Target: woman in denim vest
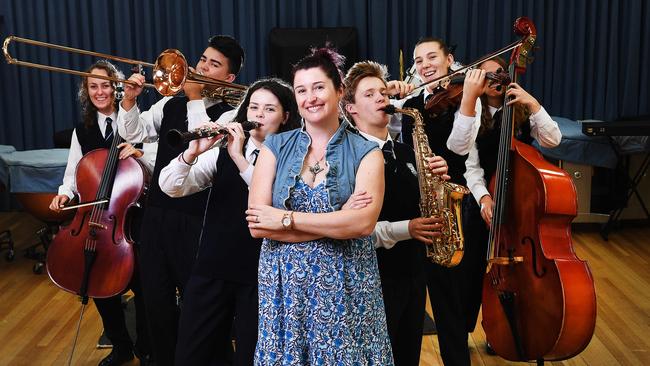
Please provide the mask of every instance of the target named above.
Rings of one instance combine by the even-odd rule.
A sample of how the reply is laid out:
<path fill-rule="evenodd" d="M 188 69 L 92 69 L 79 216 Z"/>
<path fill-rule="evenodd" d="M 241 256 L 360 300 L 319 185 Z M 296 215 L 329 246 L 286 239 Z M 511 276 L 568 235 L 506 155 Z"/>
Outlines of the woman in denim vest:
<path fill-rule="evenodd" d="M 343 92 L 342 76 L 339 68 L 344 58 L 326 47 L 315 51 L 294 66 L 293 85 L 298 107 L 304 123 L 302 128 L 268 137 L 253 175 L 247 218 L 252 236 L 265 238 L 261 249 L 259 268 L 259 333 L 255 359 L 257 365 L 357 365 L 393 365 L 374 247 L 370 238 L 380 211 L 384 188 L 383 175 L 383 157 L 376 144 L 368 141 L 348 130 L 348 122 L 339 118 L 339 102 Z M 353 195 L 367 195 L 362 208 L 341 211 L 343 204 Z"/>

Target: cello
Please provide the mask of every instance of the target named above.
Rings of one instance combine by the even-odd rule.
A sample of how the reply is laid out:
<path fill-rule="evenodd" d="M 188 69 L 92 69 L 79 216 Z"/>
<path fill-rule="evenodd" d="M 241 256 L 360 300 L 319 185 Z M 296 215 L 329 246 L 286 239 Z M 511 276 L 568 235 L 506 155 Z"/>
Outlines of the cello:
<path fill-rule="evenodd" d="M 577 212 L 576 190 L 572 180 L 566 172 L 546 161 L 536 149 L 514 138 L 514 123 L 513 106 L 506 105 L 508 98 L 504 99 L 497 168 L 489 188 L 495 202 L 493 219 L 490 229 L 487 258 L 487 266 L 482 295 L 483 328 L 488 342 L 499 356 L 512 361 L 536 361 L 540 365 L 546 360 L 563 360 L 577 355 L 588 345 L 594 332 L 596 315 L 596 300 L 593 280 L 588 264 L 576 256 L 571 241 L 571 223 Z M 521 45 L 514 50 L 510 59 L 509 72 L 511 80 L 515 83 L 517 75 L 524 73 L 536 36 L 535 26 L 527 17 L 517 18 L 514 26 L 515 32 L 523 37 Z"/>
<path fill-rule="evenodd" d="M 48 250 L 46 265 L 48 275 L 57 286 L 64 290 L 78 295 L 87 302 L 87 297 L 104 298 L 115 296 L 125 290 L 133 274 L 134 264 L 133 240 L 129 229 L 131 218 L 130 208 L 139 206 L 147 186 L 149 174 L 139 161 L 132 157 L 122 160 L 118 159 L 119 151 L 117 147 L 124 140 L 116 133 L 110 148 L 93 150 L 82 157 L 76 168 L 76 180 L 80 202 L 94 197 L 94 201 L 76 205 L 77 211 L 71 223 L 59 231 Z"/>
<path fill-rule="evenodd" d="M 68 226 L 61 228 L 49 247 L 46 260 L 46 270 L 53 283 L 64 290 L 80 296 L 82 305 L 76 333 L 68 362 L 71 365 L 83 314 L 89 298 L 105 298 L 118 295 L 126 289 L 133 275 L 135 260 L 133 246 L 134 241 L 130 231 L 133 209 L 139 206 L 145 195 L 149 179 L 149 172 L 134 156 L 120 161 L 118 145 L 124 141 L 116 132 L 110 149 L 96 149 L 85 154 L 78 163 L 75 174 L 80 203 L 63 209 L 77 208 L 74 218 Z M 83 202 L 94 197 L 93 201 Z"/>

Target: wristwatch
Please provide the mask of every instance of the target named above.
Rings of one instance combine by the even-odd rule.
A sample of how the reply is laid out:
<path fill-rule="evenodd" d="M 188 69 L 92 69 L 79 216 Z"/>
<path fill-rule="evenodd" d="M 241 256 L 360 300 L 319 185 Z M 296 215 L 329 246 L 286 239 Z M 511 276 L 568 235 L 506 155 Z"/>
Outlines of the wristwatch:
<path fill-rule="evenodd" d="M 289 230 L 293 228 L 293 211 L 285 212 L 281 220 L 282 225 L 285 230 Z"/>

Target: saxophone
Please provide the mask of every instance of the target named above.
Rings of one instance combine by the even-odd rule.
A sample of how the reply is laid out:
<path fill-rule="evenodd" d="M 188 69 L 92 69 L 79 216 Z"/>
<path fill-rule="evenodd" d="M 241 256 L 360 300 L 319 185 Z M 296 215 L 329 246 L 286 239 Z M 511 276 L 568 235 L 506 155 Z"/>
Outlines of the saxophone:
<path fill-rule="evenodd" d="M 462 228 L 462 219 L 461 214 L 463 197 L 471 192 L 464 186 L 444 181 L 437 175 L 432 173 L 426 165 L 426 158 L 434 156 L 429 145 L 428 138 L 424 130 L 424 122 L 421 114 L 417 109 L 411 108 L 400 109 L 388 104 L 384 109 L 387 114 L 401 113 L 414 119 L 413 141 L 418 175 L 420 194 L 420 209 L 422 217 L 443 217 L 441 236 L 432 238 L 433 244 L 426 244 L 427 257 L 434 263 L 447 267 L 452 267 L 460 263 L 464 250 L 464 240 Z"/>

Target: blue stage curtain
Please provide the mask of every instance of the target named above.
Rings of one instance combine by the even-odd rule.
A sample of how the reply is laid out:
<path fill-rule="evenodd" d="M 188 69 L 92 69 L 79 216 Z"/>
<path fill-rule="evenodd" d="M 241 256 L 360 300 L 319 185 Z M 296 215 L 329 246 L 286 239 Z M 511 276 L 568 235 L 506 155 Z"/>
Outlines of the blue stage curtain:
<path fill-rule="evenodd" d="M 358 29 L 360 57 L 387 64 L 392 75 L 399 77 L 398 55 L 401 48 L 410 67 L 413 45 L 422 36 L 435 36 L 457 45 L 456 59 L 466 63 L 513 41 L 512 23 L 517 16 L 529 16 L 537 26 L 538 38 L 535 60 L 522 78 L 522 83 L 552 114 L 577 119 L 595 118 L 610 119 L 625 115 L 650 114 L 650 70 L 643 66 L 650 58 L 650 5 L 645 0 L 576 0 L 572 1 L 550 0 L 223 0 L 120 0 L 98 1 L 74 0 L 2 0 L 0 4 L 0 36 L 14 35 L 152 62 L 164 48 L 179 48 L 194 65 L 211 34 L 229 34 L 239 39 L 246 52 L 246 62 L 237 82 L 247 84 L 269 73 L 268 33 L 274 27 L 327 27 L 352 26 Z M 0 61 L 0 144 L 10 144 L 19 149 L 46 148 L 52 146 L 52 135 L 55 131 L 71 127 L 79 118 L 76 96 L 78 77 L 13 66 Z M 21 46 L 12 48 L 12 53 L 23 59 L 66 67 L 85 68 L 94 61 L 87 57 L 73 56 L 54 51 Z M 139 102 L 143 109 L 160 97 L 152 90 Z M 125 65 L 119 65 L 128 76 L 130 72 Z"/>

